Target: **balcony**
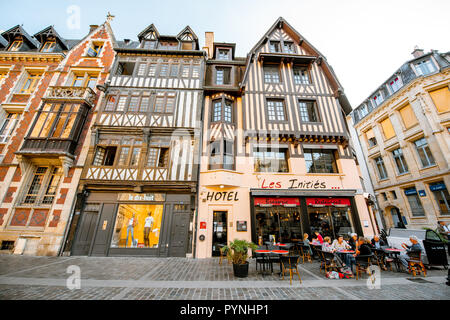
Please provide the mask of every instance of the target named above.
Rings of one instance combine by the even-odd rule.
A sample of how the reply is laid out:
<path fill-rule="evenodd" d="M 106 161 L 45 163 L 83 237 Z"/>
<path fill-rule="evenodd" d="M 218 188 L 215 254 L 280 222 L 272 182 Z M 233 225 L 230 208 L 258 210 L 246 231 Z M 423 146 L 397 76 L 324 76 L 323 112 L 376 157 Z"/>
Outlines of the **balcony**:
<path fill-rule="evenodd" d="M 36 155 L 47 156 L 69 156 L 73 157 L 76 148 L 79 142 L 73 140 L 63 139 L 36 138 L 30 138 L 28 137 L 24 139 L 24 142 L 19 152 L 15 153 L 18 154 L 32 156 L 38 156 Z"/>
<path fill-rule="evenodd" d="M 87 87 L 80 87 L 58 86 L 52 86 L 47 89 L 46 93 L 42 99 L 49 102 L 59 102 L 57 101 L 65 102 L 82 103 L 86 103 L 90 108 L 94 107 L 96 98 L 96 94 L 91 88 Z"/>

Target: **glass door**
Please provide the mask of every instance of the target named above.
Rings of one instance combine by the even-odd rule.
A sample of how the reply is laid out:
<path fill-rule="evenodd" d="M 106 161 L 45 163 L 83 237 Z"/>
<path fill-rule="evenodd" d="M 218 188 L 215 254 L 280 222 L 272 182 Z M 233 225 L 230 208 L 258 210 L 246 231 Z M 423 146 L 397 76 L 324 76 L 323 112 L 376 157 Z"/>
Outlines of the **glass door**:
<path fill-rule="evenodd" d="M 227 211 L 214 211 L 213 216 L 214 214 L 213 221 L 213 232 L 212 255 L 214 256 L 220 256 L 220 248 L 227 245 Z"/>

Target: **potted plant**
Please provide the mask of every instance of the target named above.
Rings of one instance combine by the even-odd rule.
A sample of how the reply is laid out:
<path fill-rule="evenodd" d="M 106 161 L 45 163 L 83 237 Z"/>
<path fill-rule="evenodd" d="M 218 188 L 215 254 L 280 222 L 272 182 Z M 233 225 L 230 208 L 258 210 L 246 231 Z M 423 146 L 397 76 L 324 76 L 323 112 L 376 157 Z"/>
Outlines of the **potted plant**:
<path fill-rule="evenodd" d="M 243 240 L 236 239 L 228 244 L 229 245 L 221 249 L 227 252 L 227 256 L 233 263 L 233 270 L 236 277 L 244 278 L 248 276 L 249 261 L 247 261 L 248 257 L 248 249 L 257 249 L 256 244 Z"/>

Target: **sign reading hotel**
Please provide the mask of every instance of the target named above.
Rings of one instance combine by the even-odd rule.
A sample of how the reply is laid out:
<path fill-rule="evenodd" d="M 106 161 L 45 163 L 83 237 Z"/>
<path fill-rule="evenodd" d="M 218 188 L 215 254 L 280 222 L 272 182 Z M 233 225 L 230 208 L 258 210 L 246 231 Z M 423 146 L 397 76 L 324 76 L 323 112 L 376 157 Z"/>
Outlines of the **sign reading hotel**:
<path fill-rule="evenodd" d="M 329 188 L 326 181 L 315 179 L 310 180 L 304 179 L 291 179 L 287 181 L 270 181 L 263 179 L 260 185 L 260 189 L 307 189 L 311 190 L 330 189 L 340 189 L 340 187 L 333 187 Z"/>

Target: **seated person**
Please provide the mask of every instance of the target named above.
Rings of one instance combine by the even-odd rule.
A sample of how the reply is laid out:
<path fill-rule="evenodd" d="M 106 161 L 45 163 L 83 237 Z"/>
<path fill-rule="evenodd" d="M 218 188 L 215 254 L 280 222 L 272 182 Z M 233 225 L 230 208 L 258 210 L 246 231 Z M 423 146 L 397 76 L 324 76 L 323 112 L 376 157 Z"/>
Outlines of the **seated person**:
<path fill-rule="evenodd" d="M 337 251 L 351 249 L 350 245 L 344 240 L 343 236 L 339 236 L 338 239 L 334 240 L 331 246 L 333 247 L 333 249 Z"/>
<path fill-rule="evenodd" d="M 334 257 L 334 261 L 335 261 L 337 266 L 339 267 L 341 272 L 343 271 L 342 268 L 346 266 L 346 265 L 337 254 L 335 254 L 336 249 L 333 248 L 331 244 L 331 238 L 327 236 L 327 237 L 324 238 L 324 242 L 322 245 L 322 251 L 324 252 L 328 252 L 333 253 Z"/>
<path fill-rule="evenodd" d="M 312 250 L 310 246 L 309 235 L 306 233 L 304 233 L 303 238 L 303 244 L 309 248 L 309 253 L 312 257 Z"/>
<path fill-rule="evenodd" d="M 413 245 L 408 245 L 404 243 L 402 243 L 402 247 L 407 250 L 405 251 L 407 252 L 403 252 L 399 255 L 399 259 L 402 264 L 405 268 L 407 271 L 408 267 L 408 262 L 410 258 L 409 257 L 407 253 L 414 252 L 418 252 L 422 251 L 422 248 L 417 237 L 413 235 L 409 237 L 409 239 L 412 244 Z"/>
<path fill-rule="evenodd" d="M 358 237 L 356 233 L 351 233 L 351 237 L 348 244 L 349 244 L 352 250 L 356 251 L 357 246 L 358 242 Z"/>
<path fill-rule="evenodd" d="M 359 237 L 358 241 L 355 244 L 356 247 L 355 254 L 346 254 L 346 260 L 345 262 L 349 265 L 353 272 L 353 267 L 356 263 L 356 259 L 354 259 L 358 256 L 362 256 L 371 255 L 372 253 L 370 246 L 367 240 L 363 237 Z"/>
<path fill-rule="evenodd" d="M 324 238 L 324 242 L 322 244 L 322 251 L 327 252 L 333 252 L 334 250 L 331 245 L 331 238 L 327 236 Z"/>
<path fill-rule="evenodd" d="M 371 241 L 371 243 L 372 247 L 378 249 L 382 249 L 380 248 L 386 246 L 386 243 L 377 235 L 375 235 Z"/>
<path fill-rule="evenodd" d="M 323 238 L 321 234 L 317 231 L 316 231 L 313 233 L 317 236 L 316 237 L 320 244 L 323 244 Z"/>

